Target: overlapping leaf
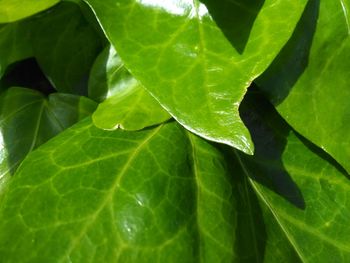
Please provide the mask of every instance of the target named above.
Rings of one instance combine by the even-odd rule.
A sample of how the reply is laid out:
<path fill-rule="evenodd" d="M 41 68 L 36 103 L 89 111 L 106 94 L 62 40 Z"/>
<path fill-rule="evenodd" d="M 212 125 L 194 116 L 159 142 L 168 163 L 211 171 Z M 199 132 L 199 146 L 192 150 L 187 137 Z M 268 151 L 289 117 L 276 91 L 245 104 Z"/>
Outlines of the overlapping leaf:
<path fill-rule="evenodd" d="M 350 181 L 345 172 L 332 159 L 319 149 L 293 131 L 265 106 L 261 107 L 255 97 L 246 105 L 248 109 L 244 114 L 253 136 L 256 147 L 256 157 L 251 159 L 237 153 L 238 162 L 240 162 L 254 189 L 259 196 L 264 210 L 270 211 L 266 215 L 265 223 L 268 229 L 275 228 L 277 224 L 285 237 L 272 242 L 278 244 L 278 258 L 286 258 L 293 259 L 296 255 L 301 262 L 346 262 L 350 260 L 350 246 L 348 240 L 350 233 L 350 228 L 347 222 L 350 215 Z M 294 249 L 294 253 L 290 252 L 290 248 Z"/>
<path fill-rule="evenodd" d="M 14 23 L 8 24 L 0 26 L 0 79 L 4 75 L 8 66 L 13 63 L 17 61 L 25 59 L 33 56 L 33 53 L 30 38 L 31 40 L 31 24 L 26 23 L 22 22 L 18 22 Z"/>
<path fill-rule="evenodd" d="M 13 22 L 20 19 L 27 17 L 44 10 L 58 3 L 61 0 L 0 0 L 0 24 L 3 23 Z"/>
<path fill-rule="evenodd" d="M 85 98 L 77 96 L 65 94 L 51 94 L 47 100 L 41 93 L 29 89 L 13 87 L 0 95 L 0 184 L 4 184 L 7 180 L 10 173 L 14 173 L 15 170 L 27 154 L 37 147 L 56 135 L 79 120 L 91 114 L 96 107 L 95 103 Z"/>
<path fill-rule="evenodd" d="M 105 1 L 87 0 L 94 10 L 109 39 L 115 47 L 129 70 L 162 105 L 171 113 L 174 118 L 187 128 L 207 139 L 225 143 L 248 153 L 254 152 L 249 134 L 239 116 L 238 107 L 251 81 L 264 71 L 291 35 L 307 1 L 281 1 L 269 0 L 246 3 L 242 1 L 205 1 L 206 5 L 196 0 L 142 1 L 123 1 L 109 0 Z"/>
<path fill-rule="evenodd" d="M 87 95 L 86 87 L 91 66 L 100 49 L 101 41 L 99 36 L 86 20 L 77 4 L 67 2 L 63 2 L 44 15 L 34 20 L 34 35 L 32 39 L 34 54 L 43 71 L 56 89 L 60 92 L 71 93 L 83 95 Z"/>
<path fill-rule="evenodd" d="M 231 183 L 226 171 L 223 157 L 215 148 L 206 142 L 185 133 L 177 124 L 171 123 L 139 132 L 127 132 L 119 130 L 112 132 L 100 130 L 94 127 L 88 119 L 73 128 L 63 133 L 33 153 L 23 164 L 15 176 L 1 205 L 0 242 L 0 255 L 9 262 L 50 261 L 65 261 L 84 262 L 88 258 L 93 262 L 152 262 L 156 260 L 163 262 L 178 262 L 180 254 L 182 262 L 213 262 L 231 261 L 235 256 L 233 248 L 235 237 L 234 232 L 236 215 Z M 14 232 L 19 234 L 15 243 L 10 242 Z"/>
<path fill-rule="evenodd" d="M 98 127 L 103 129 L 112 130 L 119 128 L 130 130 L 138 130 L 150 126 L 158 124 L 170 119 L 170 116 L 130 73 L 125 68 L 123 63 L 117 54 L 113 47 L 107 47 L 96 60 L 90 75 L 89 86 L 89 92 L 90 96 L 98 101 L 105 99 L 98 107 L 96 111 L 93 115 L 94 124 Z"/>
<path fill-rule="evenodd" d="M 271 68 L 259 81 L 262 89 L 267 92 L 281 114 L 295 129 L 329 153 L 350 172 L 350 139 L 349 135 L 350 127 L 350 104 L 348 99 L 350 95 L 348 75 L 350 56 L 350 37 L 349 14 L 350 2 L 346 0 L 335 1 L 329 0 L 320 1 L 314 0 L 309 3 L 307 12 L 299 24 L 293 37 Z"/>
<path fill-rule="evenodd" d="M 89 257 L 92 261 L 147 262 L 158 260 L 168 262 L 178 262 L 178 255 L 182 255 L 183 262 L 277 262 L 281 260 L 285 262 L 348 262 L 350 253 L 347 237 L 350 233 L 347 223 L 349 216 L 349 179 L 319 150 L 294 133 L 269 107 L 255 107 L 259 100 L 254 99 L 242 113 L 254 136 L 257 153 L 256 157 L 248 157 L 234 150 L 232 155 L 223 154 L 231 149 L 222 152 L 200 138 L 188 134 L 175 123 L 164 124 L 154 128 L 136 132 L 117 131 L 109 132 L 97 129 L 87 120 L 61 134 L 31 154 L 23 164 L 7 189 L 1 204 L 0 213 L 3 219 L 0 223 L 0 254 L 12 262 L 18 261 L 22 253 L 26 253 L 26 261 L 69 261 L 82 262 Z M 8 245 L 14 232 L 21 233 L 14 244 Z M 260 208 L 253 193 L 250 184 L 260 198 Z"/>

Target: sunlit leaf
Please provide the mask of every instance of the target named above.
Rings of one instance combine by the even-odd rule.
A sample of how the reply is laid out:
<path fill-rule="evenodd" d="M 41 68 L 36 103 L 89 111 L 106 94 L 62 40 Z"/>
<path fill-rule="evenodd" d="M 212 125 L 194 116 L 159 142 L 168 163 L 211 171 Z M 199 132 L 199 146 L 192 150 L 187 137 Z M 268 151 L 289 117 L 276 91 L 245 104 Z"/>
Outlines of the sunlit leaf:
<path fill-rule="evenodd" d="M 242 1 L 235 2 L 227 1 L 222 2 L 206 1 L 206 5 L 196 0 L 143 1 L 87 0 L 95 12 L 107 36 L 117 50 L 129 70 L 145 87 L 170 113 L 176 120 L 193 132 L 207 139 L 228 144 L 250 154 L 254 151 L 248 131 L 240 119 L 238 109 L 247 88 L 254 79 L 264 71 L 291 35 L 307 1 L 277 1 L 273 0 L 257 1 L 247 4 Z M 237 34 L 230 34 L 235 30 Z"/>

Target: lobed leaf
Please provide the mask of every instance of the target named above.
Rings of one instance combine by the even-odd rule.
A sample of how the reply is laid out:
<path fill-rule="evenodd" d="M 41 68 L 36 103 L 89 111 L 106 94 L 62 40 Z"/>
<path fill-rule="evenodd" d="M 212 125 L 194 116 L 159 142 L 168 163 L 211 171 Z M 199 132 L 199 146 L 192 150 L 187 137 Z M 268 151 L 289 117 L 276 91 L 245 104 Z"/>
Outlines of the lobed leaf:
<path fill-rule="evenodd" d="M 0 95 L 0 185 L 6 184 L 10 174 L 14 174 L 14 172 L 27 154 L 79 120 L 91 114 L 96 107 L 95 103 L 86 98 L 73 95 L 63 94 L 53 94 L 46 98 L 40 93 L 30 89 L 14 87 L 7 90 Z"/>
<path fill-rule="evenodd" d="M 104 1 L 86 0 L 93 9 L 107 36 L 118 52 L 130 71 L 176 120 L 191 131 L 207 139 L 228 144 L 252 155 L 253 149 L 249 133 L 240 118 L 238 108 L 250 83 L 265 70 L 289 38 L 302 12 L 307 1 L 277 1 L 273 0 L 255 1 L 248 4 L 243 1 L 223 1 L 219 2 L 205 1 L 205 5 L 197 0 L 141 1 L 122 1 L 110 0 Z M 237 34 L 230 35 L 233 30 Z"/>

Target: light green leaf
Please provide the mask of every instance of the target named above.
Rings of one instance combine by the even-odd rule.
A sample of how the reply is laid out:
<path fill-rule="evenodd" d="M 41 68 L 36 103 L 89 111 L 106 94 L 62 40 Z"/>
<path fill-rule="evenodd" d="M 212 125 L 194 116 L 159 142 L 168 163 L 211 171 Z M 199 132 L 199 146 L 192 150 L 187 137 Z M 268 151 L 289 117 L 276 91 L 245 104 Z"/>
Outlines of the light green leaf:
<path fill-rule="evenodd" d="M 73 3 L 63 2 L 51 10 L 51 12 L 39 17 L 35 21 L 35 33 L 32 39 L 34 54 L 43 71 L 56 89 L 60 92 L 71 93 L 83 95 L 87 95 L 86 87 L 89 72 L 95 58 L 100 50 L 101 41 L 99 36 L 85 19 L 80 10 L 79 6 Z"/>
<path fill-rule="evenodd" d="M 130 73 L 125 69 L 124 65 L 115 51 L 113 47 L 105 49 L 97 59 L 91 72 L 89 84 L 89 94 L 100 100 L 104 97 L 108 97 L 98 107 L 96 111 L 93 115 L 94 124 L 98 127 L 103 129 L 112 130 L 119 128 L 130 130 L 138 130 L 150 126 L 158 124 L 170 119 L 170 116 Z"/>
<path fill-rule="evenodd" d="M 43 95 L 36 91 L 28 89 L 13 87 L 0 94 L 0 184 L 4 184 L 29 152 L 64 130 L 79 120 L 91 114 L 96 107 L 95 103 L 86 98 L 67 94 L 52 94 L 46 99 Z"/>
<path fill-rule="evenodd" d="M 0 0 L 0 24 L 3 23 L 13 22 L 20 19 L 27 17 L 44 10 L 58 3 L 60 0 Z"/>
<path fill-rule="evenodd" d="M 348 262 L 350 258 L 350 244 L 348 238 L 350 234 L 350 227 L 348 223 L 350 216 L 350 181 L 347 174 L 336 164 L 332 158 L 296 133 L 282 121 L 280 117 L 266 106 L 261 107 L 255 98 L 245 105 L 244 115 L 246 122 L 252 133 L 256 147 L 256 153 L 253 159 L 236 152 L 236 156 L 255 191 L 258 195 L 265 210 L 270 211 L 264 215 L 269 235 L 273 224 L 278 226 L 296 255 L 301 262 Z M 283 253 L 278 253 L 279 257 L 283 254 L 293 258 L 293 254 L 284 249 L 287 245 L 280 239 L 271 241 L 275 244 L 283 243 L 278 247 L 282 249 Z"/>
<path fill-rule="evenodd" d="M 138 130 L 164 122 L 170 118 L 170 116 L 148 92 L 136 80 L 123 90 L 122 89 L 100 104 L 93 115 L 93 120 L 95 125 L 100 128 L 108 130 L 113 130 L 119 128 L 127 130 Z"/>
<path fill-rule="evenodd" d="M 264 91 L 268 94 L 280 113 L 287 121 L 294 128 L 304 136 L 319 146 L 334 157 L 350 173 L 350 139 L 349 135 L 350 127 L 350 105 L 348 100 L 350 93 L 347 76 L 349 71 L 350 51 L 350 37 L 349 14 L 350 2 L 346 0 L 326 0 L 320 1 L 312 0 L 293 37 L 269 70 L 258 82 Z"/>
<path fill-rule="evenodd" d="M 104 1 L 94 0 L 85 0 L 91 5 L 110 41 L 116 48 L 128 69 L 145 87 L 170 113 L 177 121 L 190 130 L 207 139 L 228 144 L 250 154 L 254 151 L 248 132 L 240 118 L 238 109 L 247 88 L 253 80 L 265 70 L 289 38 L 306 4 L 306 0 L 294 0 L 278 1 L 274 0 L 256 1 L 247 4 L 243 1 L 206 1 L 207 6 L 196 0 L 174 0 L 164 1 L 108 0 Z M 232 30 L 237 33 L 231 35 Z"/>
<path fill-rule="evenodd" d="M 182 262 L 232 262 L 236 256 L 233 247 L 235 239 L 234 231 L 236 219 L 234 194 L 232 190 L 232 177 L 228 176 L 224 159 L 221 153 L 207 142 L 188 134 L 174 122 L 138 132 L 116 131 L 111 132 L 100 130 L 93 126 L 91 120 L 85 120 L 55 138 L 32 153 L 22 164 L 8 188 L 0 207 L 0 256 L 10 262 L 62 262 L 66 261 L 85 262 L 87 258 L 92 262 L 179 262 L 179 255 Z M 13 233 L 17 233 L 16 242 L 10 242 L 13 238 Z"/>

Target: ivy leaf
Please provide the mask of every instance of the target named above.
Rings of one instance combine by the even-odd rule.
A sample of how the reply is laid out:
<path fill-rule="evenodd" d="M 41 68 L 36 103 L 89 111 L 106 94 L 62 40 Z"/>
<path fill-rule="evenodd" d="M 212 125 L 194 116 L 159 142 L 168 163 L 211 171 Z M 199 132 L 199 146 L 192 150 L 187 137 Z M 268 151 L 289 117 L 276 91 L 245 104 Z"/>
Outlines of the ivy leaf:
<path fill-rule="evenodd" d="M 82 262 L 88 257 L 93 261 L 151 262 L 157 259 L 163 262 L 178 262 L 178 255 L 182 255 L 184 262 L 256 261 L 267 262 L 327 262 L 331 260 L 344 263 L 350 259 L 350 251 L 347 238 L 350 232 L 346 222 L 350 215 L 348 196 L 349 180 L 331 158 L 290 129 L 270 107 L 259 100 L 248 97 L 242 110 L 242 116 L 255 138 L 256 156 L 250 157 L 230 148 L 221 150 L 209 143 L 187 132 L 174 122 L 136 132 L 118 130 L 110 132 L 97 129 L 88 118 L 59 135 L 29 155 L 18 170 L 0 202 L 0 254 L 11 262 L 17 262 L 25 253 L 27 261 L 47 261 L 54 260 Z M 19 233 L 15 243 L 11 243 L 13 233 Z M 261 201 L 258 203 L 252 189 Z"/>
<path fill-rule="evenodd" d="M 37 18 L 34 22 L 34 26 L 35 30 L 32 39 L 34 54 L 43 71 L 54 87 L 60 92 L 87 95 L 86 86 L 90 69 L 100 49 L 101 42 L 99 36 L 86 20 L 76 3 L 62 2 L 49 12 Z"/>
<path fill-rule="evenodd" d="M 40 93 L 30 89 L 13 87 L 0 94 L 0 184 L 4 184 L 7 180 L 9 175 L 13 173 L 28 153 L 30 152 L 79 120 L 88 116 L 92 113 L 96 106 L 94 102 L 86 98 L 73 95 L 63 94 L 51 94 L 47 99 Z"/>
<path fill-rule="evenodd" d="M 31 40 L 31 24 L 25 23 L 21 22 L 12 23 L 1 26 L 0 27 L 0 78 L 2 78 L 6 71 L 9 65 L 13 63 L 33 56 L 33 53 L 30 38 Z"/>
<path fill-rule="evenodd" d="M 309 3 L 307 11 L 300 22 L 291 40 L 269 69 L 258 82 L 261 87 L 268 95 L 277 108 L 279 112 L 296 130 L 330 154 L 350 173 L 350 150 L 350 139 L 348 135 L 350 130 L 350 105 L 348 101 L 350 94 L 347 75 L 349 70 L 350 50 L 349 1 L 340 0 L 336 1 L 328 0 L 322 1 L 314 0 Z"/>
<path fill-rule="evenodd" d="M 225 161 L 221 153 L 207 142 L 188 134 L 174 122 L 161 125 L 156 128 L 133 132 L 119 130 L 111 132 L 100 130 L 93 126 L 91 120 L 87 119 L 58 136 L 35 151 L 24 161 L 8 188 L 0 207 L 1 220 L 0 225 L 0 254 L 10 262 L 16 262 L 26 254 L 25 261 L 65 261 L 84 262 L 88 257 L 91 261 L 152 262 L 157 259 L 161 262 L 178 262 L 180 254 L 184 262 L 209 262 L 232 261 L 235 257 L 233 246 L 235 238 L 234 232 L 236 219 L 234 195 L 232 191 L 232 181 L 225 168 Z M 14 232 L 19 233 L 15 242 L 11 242 Z"/>
<path fill-rule="evenodd" d="M 60 0 L 0 0 L 0 24 L 3 23 L 13 22 L 20 19 L 27 17 L 44 10 L 58 3 Z"/>
<path fill-rule="evenodd" d="M 124 82 L 129 83 L 132 76 L 125 68 L 123 63 L 115 50 L 112 46 L 108 46 L 98 55 L 91 69 L 89 78 L 88 87 L 88 91 L 89 97 L 93 99 L 98 102 L 102 102 L 113 93 L 114 93 L 114 89 L 119 89 L 120 85 L 125 86 Z"/>
<path fill-rule="evenodd" d="M 195 133 L 207 139 L 233 146 L 252 155 L 253 148 L 248 131 L 239 117 L 238 108 L 250 83 L 264 71 L 289 38 L 302 12 L 307 1 L 281 1 L 267 0 L 262 3 L 258 0 L 248 4 L 241 2 L 222 1 L 217 3 L 207 1 L 207 6 L 197 0 L 141 1 L 123 1 L 109 0 L 105 1 L 87 0 L 93 9 L 109 39 L 115 47 L 129 70 L 178 122 Z M 249 30 L 247 39 L 233 39 L 224 34 L 229 28 L 240 30 Z M 245 16 L 250 18 L 249 27 L 238 26 L 237 20 L 245 20 Z M 225 16 L 230 19 L 219 21 L 219 28 L 213 18 Z M 233 19 L 226 15 L 232 11 L 239 16 Z M 224 28 L 224 33 L 220 28 Z"/>
<path fill-rule="evenodd" d="M 90 75 L 89 88 L 89 93 L 98 100 L 107 97 L 98 107 L 93 116 L 94 124 L 98 127 L 103 129 L 112 130 L 119 128 L 130 130 L 137 130 L 164 122 L 171 117 L 148 92 L 143 87 L 125 68 L 122 62 L 113 47 L 109 47 L 104 50 L 96 60 Z"/>
<path fill-rule="evenodd" d="M 283 256 L 291 259 L 297 256 L 301 262 L 346 262 L 350 260 L 350 246 L 347 238 L 350 234 L 350 228 L 347 222 L 350 215 L 350 206 L 349 197 L 350 181 L 345 171 L 328 155 L 292 130 L 271 107 L 253 97 L 249 97 L 244 106 L 243 113 L 246 123 L 255 139 L 256 153 L 254 158 L 245 156 L 236 151 L 234 159 L 239 161 L 244 172 L 258 196 L 264 211 L 265 223 L 269 233 L 278 226 L 283 234 L 285 242 L 280 237 L 278 241 L 267 239 L 277 245 L 284 252 L 277 256 L 283 260 Z M 287 247 L 294 249 L 294 254 Z M 282 241 L 282 246 L 278 244 Z"/>

